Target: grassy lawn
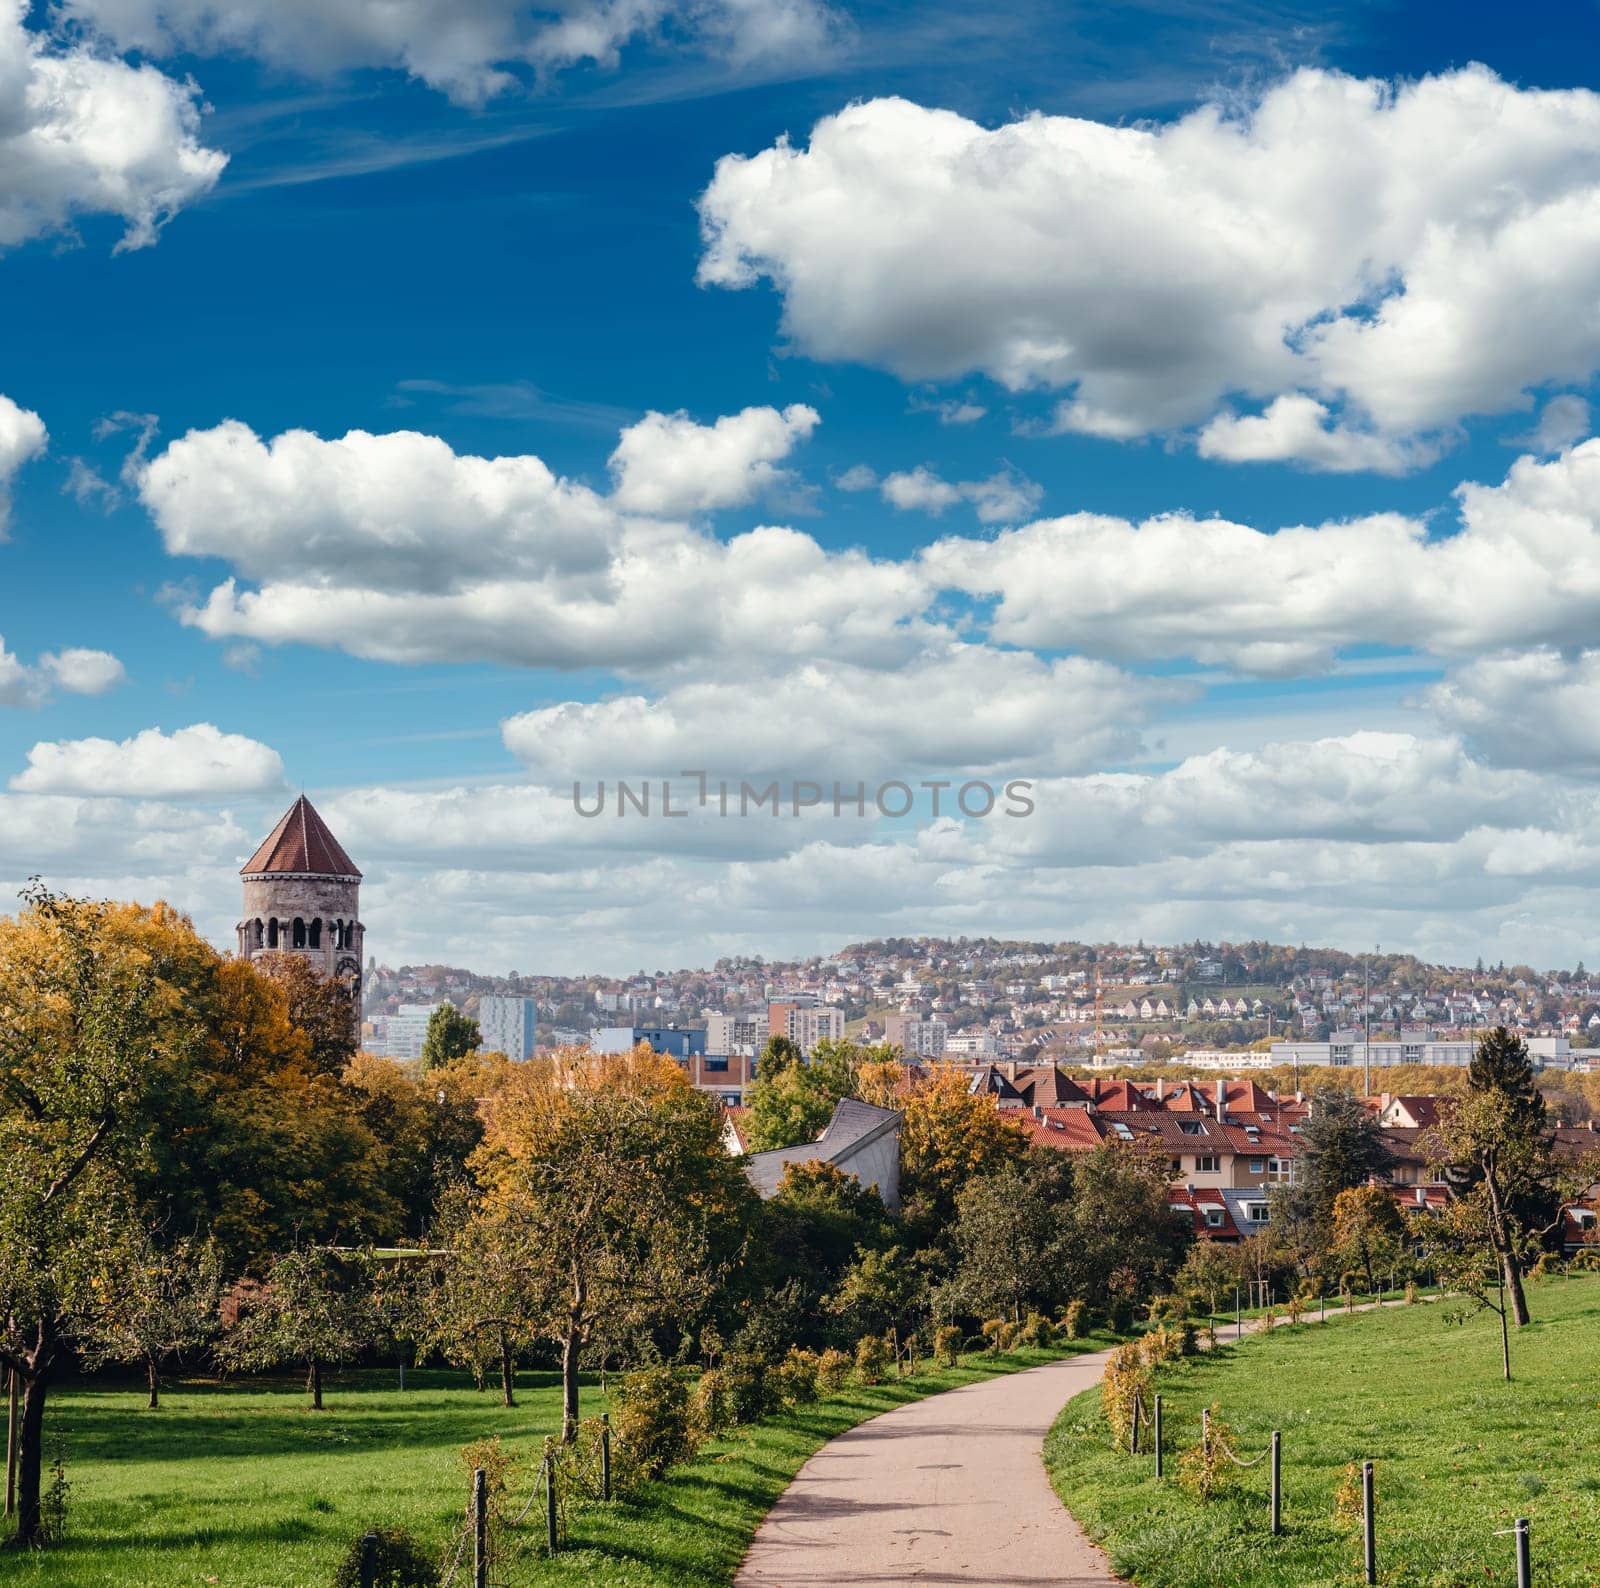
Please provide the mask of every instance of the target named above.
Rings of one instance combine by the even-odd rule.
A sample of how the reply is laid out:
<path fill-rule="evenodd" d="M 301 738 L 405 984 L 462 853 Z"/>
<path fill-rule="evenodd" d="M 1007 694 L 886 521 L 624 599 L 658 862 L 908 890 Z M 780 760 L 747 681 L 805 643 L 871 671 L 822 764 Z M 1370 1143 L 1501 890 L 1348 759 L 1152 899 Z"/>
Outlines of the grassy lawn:
<path fill-rule="evenodd" d="M 1144 1588 L 1309 1588 L 1362 1581 L 1360 1522 L 1335 1517 L 1335 1496 L 1349 1462 L 1376 1462 L 1379 1581 L 1408 1588 L 1447 1588 L 1515 1582 L 1512 1542 L 1493 1534 L 1519 1516 L 1531 1518 L 1535 1585 L 1591 1588 L 1600 1572 L 1600 1279 L 1536 1283 L 1529 1292 L 1535 1323 L 1512 1338 L 1514 1384 L 1500 1382 L 1499 1319 L 1482 1313 L 1458 1328 L 1445 1323 L 1449 1303 L 1392 1309 L 1278 1330 L 1160 1370 L 1168 1453 L 1167 1480 L 1157 1484 L 1150 1459 L 1112 1450 L 1095 1390 L 1077 1398 L 1065 1409 L 1046 1442 L 1046 1462 L 1057 1492 L 1124 1574 Z M 1268 1532 L 1266 1465 L 1244 1474 L 1234 1494 L 1202 1505 L 1175 1482 L 1178 1452 L 1198 1441 L 1201 1407 L 1215 1402 L 1233 1428 L 1239 1454 L 1253 1457 L 1276 1427 L 1283 1435 L 1284 1536 L 1274 1540 Z"/>
<path fill-rule="evenodd" d="M 501 1408 L 497 1391 L 478 1392 L 458 1373 L 412 1372 L 402 1393 L 392 1372 L 347 1374 L 327 1382 L 325 1412 L 311 1413 L 298 1382 L 173 1385 L 156 1412 L 145 1411 L 143 1388 L 68 1387 L 51 1396 L 46 1443 L 64 1434 L 71 1491 L 65 1544 L 27 1555 L 0 1554 L 0 1582 L 64 1588 L 324 1588 L 349 1541 L 371 1525 L 403 1525 L 442 1557 L 458 1538 L 468 1487 L 459 1447 L 489 1433 L 534 1459 L 544 1436 L 559 1427 L 559 1386 L 555 1375 L 523 1373 L 516 1409 Z M 495 1584 L 727 1585 L 761 1519 L 805 1459 L 831 1437 L 882 1411 L 932 1393 L 1054 1359 L 1060 1352 L 1020 1351 L 841 1394 L 707 1444 L 695 1460 L 626 1501 L 575 1514 L 567 1551 L 553 1561 L 542 1558 L 542 1504 L 506 1542 Z M 536 1477 L 532 1458 L 513 1480 L 512 1503 L 520 1505 Z M 584 1415 L 605 1409 L 598 1388 L 588 1386 Z M 1103 1349 L 1109 1338 L 1089 1338 L 1074 1349 Z"/>
<path fill-rule="evenodd" d="M 633 1500 L 582 1512 L 575 1520 L 566 1550 L 552 1561 L 529 1558 L 513 1584 L 603 1584 L 613 1588 L 721 1588 L 730 1583 L 757 1526 L 806 1459 L 831 1438 L 886 1410 L 940 1391 L 1055 1360 L 1068 1352 L 1021 1350 L 1001 1358 L 967 1357 L 957 1369 L 926 1370 L 913 1378 L 854 1389 L 706 1444 L 696 1459 L 643 1489 Z M 1115 1343 L 1111 1337 L 1089 1338 L 1067 1349 L 1088 1352 Z"/>
<path fill-rule="evenodd" d="M 515 1448 L 537 1450 L 544 1435 L 559 1427 L 559 1383 L 555 1374 L 522 1374 L 517 1408 L 502 1408 L 497 1390 L 477 1392 L 463 1374 L 412 1372 L 402 1394 L 392 1372 L 341 1375 L 325 1384 L 326 1411 L 314 1414 L 299 1383 L 176 1386 L 164 1393 L 159 1411 L 145 1411 L 143 1389 L 70 1388 L 52 1396 L 47 1413 L 47 1450 L 57 1431 L 65 1435 L 70 1496 L 66 1543 L 43 1552 L 0 1556 L 0 1581 L 63 1588 L 208 1588 L 324 1588 L 350 1539 L 371 1525 L 404 1525 L 431 1549 L 455 1538 L 468 1484 L 458 1449 L 475 1438 L 496 1433 Z M 585 1414 L 605 1409 L 597 1389 L 584 1397 Z"/>

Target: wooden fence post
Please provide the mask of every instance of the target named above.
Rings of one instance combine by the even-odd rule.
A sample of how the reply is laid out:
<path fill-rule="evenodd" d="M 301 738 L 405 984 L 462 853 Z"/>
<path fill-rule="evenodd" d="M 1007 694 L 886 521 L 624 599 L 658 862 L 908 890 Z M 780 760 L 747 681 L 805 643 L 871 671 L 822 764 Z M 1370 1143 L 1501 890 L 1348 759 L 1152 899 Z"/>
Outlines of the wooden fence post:
<path fill-rule="evenodd" d="M 549 1556 L 554 1557 L 557 1552 L 558 1543 L 557 1532 L 557 1503 L 554 1485 L 554 1458 L 547 1447 L 544 1460 L 544 1473 L 546 1496 L 547 1547 Z"/>
<path fill-rule="evenodd" d="M 1158 1392 L 1154 1397 L 1153 1415 L 1154 1419 L 1153 1431 L 1155 1463 L 1155 1477 L 1160 1480 L 1163 1476 L 1163 1410 L 1162 1397 Z"/>
<path fill-rule="evenodd" d="M 601 1413 L 601 1457 L 602 1499 L 608 1503 L 612 1497 L 611 1452 L 611 1432 L 608 1413 Z"/>
<path fill-rule="evenodd" d="M 1281 1535 L 1281 1432 L 1273 1430 L 1271 1437 L 1270 1476 L 1271 1482 L 1271 1533 L 1275 1536 Z"/>
<path fill-rule="evenodd" d="M 1376 1553 L 1375 1524 L 1374 1467 L 1370 1459 L 1363 1462 L 1362 1481 L 1364 1552 L 1365 1581 L 1369 1586 L 1378 1583 Z"/>
<path fill-rule="evenodd" d="M 476 1468 L 473 1473 L 472 1486 L 472 1512 L 474 1547 L 474 1588 L 488 1588 L 488 1516 L 486 1471 L 482 1468 Z"/>

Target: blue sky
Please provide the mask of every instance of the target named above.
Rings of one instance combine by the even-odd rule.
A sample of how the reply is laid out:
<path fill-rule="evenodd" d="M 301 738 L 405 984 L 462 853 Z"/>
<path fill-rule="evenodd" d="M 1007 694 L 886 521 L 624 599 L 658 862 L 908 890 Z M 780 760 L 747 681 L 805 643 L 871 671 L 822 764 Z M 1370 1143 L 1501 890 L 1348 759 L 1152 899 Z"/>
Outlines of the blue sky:
<path fill-rule="evenodd" d="M 1600 18 L 1592 5 L 1550 7 L 1537 31 L 1486 6 L 854 6 L 811 0 L 659 0 L 636 7 L 411 4 L 379 25 L 367 0 L 77 0 L 0 11 L 0 395 L 0 473 L 11 499 L 0 584 L 0 878 L 173 899 L 226 942 L 239 861 L 297 787 L 310 790 L 368 873 L 368 940 L 382 959 L 448 958 L 490 969 L 607 970 L 817 948 L 887 930 L 1168 938 L 1262 935 L 1558 963 L 1589 953 L 1591 872 L 1600 864 L 1600 663 L 1586 647 L 1600 597 L 1600 451 L 1585 452 L 1597 366 L 1600 107 L 1589 93 Z M 1031 822 L 727 823 L 584 825 L 570 814 L 571 780 L 664 775 L 707 762 L 731 777 L 1030 777 L 1041 789 Z M 54 153 L 32 89 L 46 80 L 71 99 L 82 143 Z M 364 450 L 349 433 L 426 438 Z"/>

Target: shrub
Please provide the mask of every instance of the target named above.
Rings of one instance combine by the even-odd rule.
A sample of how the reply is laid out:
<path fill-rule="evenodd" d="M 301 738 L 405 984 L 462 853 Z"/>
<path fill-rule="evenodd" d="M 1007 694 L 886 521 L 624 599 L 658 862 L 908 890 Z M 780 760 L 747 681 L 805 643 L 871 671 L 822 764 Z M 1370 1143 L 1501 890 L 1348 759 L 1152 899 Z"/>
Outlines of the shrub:
<path fill-rule="evenodd" d="M 1418 1286 L 1414 1279 L 1406 1282 L 1404 1294 L 1405 1304 L 1409 1306 L 1418 1304 L 1419 1298 Z"/>
<path fill-rule="evenodd" d="M 881 1382 L 891 1361 L 890 1348 L 884 1337 L 876 1335 L 866 1335 L 859 1341 L 856 1348 L 854 1362 L 856 1377 L 864 1385 L 874 1385 Z"/>
<path fill-rule="evenodd" d="M 619 1487 L 625 1489 L 641 1481 L 659 1476 L 666 1468 L 692 1455 L 695 1443 L 685 1384 L 669 1367 L 657 1366 L 639 1369 L 623 1376 L 612 1390 L 610 1415 L 616 1447 L 613 1472 Z"/>
<path fill-rule="evenodd" d="M 1584 1272 L 1591 1272 L 1600 1270 L 1600 1251 L 1590 1248 L 1577 1252 L 1569 1263 L 1569 1271 Z"/>
<path fill-rule="evenodd" d="M 1224 1447 L 1232 1441 L 1232 1429 L 1221 1419 L 1219 1406 L 1210 1407 L 1209 1434 L 1202 1433 L 1201 1440 L 1181 1455 L 1179 1465 L 1179 1482 L 1200 1501 L 1206 1502 L 1234 1483 L 1238 1470 L 1228 1456 Z"/>
<path fill-rule="evenodd" d="M 331 1588 L 361 1588 L 362 1555 L 365 1532 L 370 1532 L 378 1539 L 373 1553 L 378 1567 L 373 1582 L 376 1588 L 436 1588 L 439 1578 L 435 1563 L 405 1528 L 372 1528 L 355 1537 L 340 1560 L 331 1579 Z"/>
<path fill-rule="evenodd" d="M 704 1437 L 715 1436 L 731 1426 L 735 1421 L 723 1369 L 703 1369 L 689 1396 L 689 1424 L 695 1434 Z"/>
<path fill-rule="evenodd" d="M 1126 1333 L 1130 1330 L 1133 1320 L 1133 1304 L 1130 1298 L 1122 1297 L 1112 1302 L 1107 1311 L 1107 1325 L 1114 1333 Z"/>
<path fill-rule="evenodd" d="M 1006 1347 L 1010 1326 L 1004 1319 L 994 1318 L 984 1322 L 981 1326 L 981 1332 L 987 1342 L 988 1352 L 993 1355 L 999 1355 Z"/>
<path fill-rule="evenodd" d="M 1181 1342 L 1179 1333 L 1165 1324 L 1159 1324 L 1145 1334 L 1140 1345 L 1141 1354 L 1146 1365 L 1151 1368 L 1159 1367 L 1181 1355 Z"/>
<path fill-rule="evenodd" d="M 1291 1326 L 1300 1324 L 1304 1316 L 1306 1308 L 1306 1300 L 1302 1293 L 1297 1291 L 1290 1294 L 1286 1302 L 1286 1315 Z"/>
<path fill-rule="evenodd" d="M 1141 1342 L 1129 1342 L 1113 1350 L 1108 1357 L 1102 1383 L 1102 1409 L 1115 1442 L 1125 1446 L 1130 1440 L 1135 1403 L 1144 1395 L 1150 1384 L 1151 1370 Z"/>
<path fill-rule="evenodd" d="M 1018 1333 L 1018 1338 L 1022 1343 L 1036 1348 L 1047 1349 L 1053 1346 L 1056 1340 L 1056 1329 L 1054 1324 L 1046 1317 L 1036 1311 L 1030 1312 Z"/>
<path fill-rule="evenodd" d="M 1149 1319 L 1153 1322 L 1177 1322 L 1187 1315 L 1187 1305 L 1182 1297 L 1175 1295 L 1169 1295 L 1156 1298 L 1150 1302 L 1148 1312 Z"/>
<path fill-rule="evenodd" d="M 1364 1504 L 1362 1464 L 1358 1461 L 1352 1461 L 1345 1466 L 1340 1484 L 1334 1494 L 1334 1513 L 1336 1518 L 1347 1523 L 1362 1520 Z"/>
<path fill-rule="evenodd" d="M 1193 1321 L 1186 1318 L 1179 1324 L 1179 1345 L 1180 1355 L 1188 1357 L 1198 1354 L 1198 1331 Z"/>
<path fill-rule="evenodd" d="M 836 1394 L 846 1386 L 849 1381 L 852 1365 L 850 1356 L 842 1350 L 828 1348 L 821 1353 L 818 1361 L 817 1384 L 820 1393 L 827 1395 Z"/>
<path fill-rule="evenodd" d="M 460 1456 L 469 1476 L 479 1468 L 484 1469 L 487 1493 L 491 1499 L 505 1492 L 517 1459 L 516 1455 L 503 1449 L 499 1435 L 495 1435 L 478 1439 L 460 1447 Z"/>
<path fill-rule="evenodd" d="M 749 1357 L 730 1354 L 721 1370 L 728 1426 L 751 1424 L 758 1422 L 777 1408 L 776 1386 L 769 1381 L 769 1371 L 765 1362 Z"/>
<path fill-rule="evenodd" d="M 1081 1299 L 1075 1299 L 1064 1308 L 1061 1315 L 1061 1327 L 1065 1338 L 1070 1341 L 1082 1338 L 1087 1331 L 1087 1303 Z"/>
<path fill-rule="evenodd" d="M 808 1404 L 817 1398 L 820 1358 L 816 1352 L 799 1347 L 791 1347 L 783 1361 L 773 1369 L 770 1376 L 775 1391 L 784 1404 L 791 1407 Z"/>

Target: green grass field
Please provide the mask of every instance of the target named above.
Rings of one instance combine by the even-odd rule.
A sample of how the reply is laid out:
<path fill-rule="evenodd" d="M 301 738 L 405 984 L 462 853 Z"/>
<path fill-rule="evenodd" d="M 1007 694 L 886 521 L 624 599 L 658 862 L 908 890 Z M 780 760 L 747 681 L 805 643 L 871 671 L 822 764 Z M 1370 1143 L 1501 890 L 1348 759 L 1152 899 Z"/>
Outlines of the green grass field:
<path fill-rule="evenodd" d="M 513 1506 L 529 1494 L 543 1437 L 559 1427 L 559 1386 L 554 1374 L 522 1374 L 518 1408 L 500 1407 L 498 1390 L 478 1392 L 462 1374 L 413 1371 L 402 1393 L 392 1372 L 347 1374 L 327 1381 L 325 1412 L 312 1413 L 299 1383 L 194 1383 L 169 1387 L 158 1411 L 145 1411 L 143 1390 L 69 1386 L 51 1396 L 46 1443 L 63 1434 L 71 1489 L 66 1542 L 42 1552 L 0 1555 L 0 1581 L 65 1588 L 324 1588 L 349 1541 L 370 1526 L 403 1526 L 443 1559 L 459 1537 L 468 1487 L 460 1446 L 492 1433 L 527 1459 L 511 1484 Z M 543 1505 L 506 1541 L 493 1579 L 498 1588 L 548 1584 L 691 1585 L 729 1584 L 755 1528 L 806 1457 L 835 1435 L 884 1410 L 931 1393 L 1052 1359 L 1058 1352 L 1021 1351 L 870 1387 L 860 1387 L 706 1444 L 695 1460 L 628 1500 L 576 1513 L 566 1551 L 552 1561 L 542 1558 Z M 583 1412 L 592 1416 L 606 1405 L 596 1386 L 586 1385 Z M 1090 1338 L 1077 1348 L 1097 1349 L 1109 1341 Z"/>
<path fill-rule="evenodd" d="M 64 1434 L 71 1493 L 65 1542 L 44 1552 L 0 1555 L 0 1580 L 62 1588 L 208 1588 L 324 1588 L 350 1539 L 372 1525 L 402 1525 L 441 1550 L 455 1537 L 467 1495 L 467 1476 L 458 1452 L 463 1443 L 496 1433 L 511 1447 L 532 1451 L 559 1425 L 559 1384 L 554 1374 L 522 1374 L 517 1408 L 503 1408 L 496 1389 L 478 1392 L 463 1374 L 413 1371 L 402 1394 L 391 1371 L 336 1376 L 325 1385 L 326 1411 L 314 1413 L 299 1383 L 176 1386 L 164 1392 L 159 1410 L 145 1411 L 143 1389 L 68 1388 L 50 1398 L 46 1442 Z M 605 1409 L 597 1389 L 588 1388 L 585 1415 Z"/>
<path fill-rule="evenodd" d="M 1311 1588 L 1362 1582 L 1360 1522 L 1335 1516 L 1335 1497 L 1349 1462 L 1375 1460 L 1380 1581 L 1395 1588 L 1454 1588 L 1515 1582 L 1512 1540 L 1494 1535 L 1521 1515 L 1532 1522 L 1534 1582 L 1540 1588 L 1592 1588 L 1600 1576 L 1600 1279 L 1536 1283 L 1529 1292 L 1535 1322 L 1512 1337 L 1514 1383 L 1501 1382 L 1498 1318 L 1480 1313 L 1458 1328 L 1445 1323 L 1450 1303 L 1402 1307 L 1277 1330 L 1162 1369 L 1157 1377 L 1166 1415 L 1167 1479 L 1156 1482 L 1151 1460 L 1111 1449 L 1096 1389 L 1068 1405 L 1046 1442 L 1046 1461 L 1057 1492 L 1124 1574 L 1144 1588 Z M 1284 1536 L 1269 1536 L 1265 1464 L 1243 1474 L 1235 1493 L 1202 1505 L 1175 1482 L 1179 1451 L 1198 1442 L 1201 1407 L 1216 1402 L 1246 1457 L 1264 1448 L 1274 1427 L 1283 1433 Z"/>

